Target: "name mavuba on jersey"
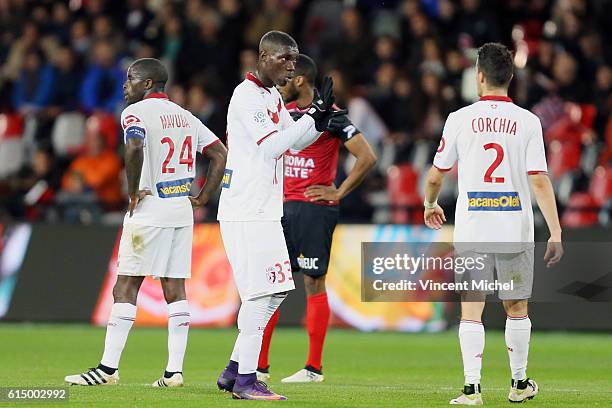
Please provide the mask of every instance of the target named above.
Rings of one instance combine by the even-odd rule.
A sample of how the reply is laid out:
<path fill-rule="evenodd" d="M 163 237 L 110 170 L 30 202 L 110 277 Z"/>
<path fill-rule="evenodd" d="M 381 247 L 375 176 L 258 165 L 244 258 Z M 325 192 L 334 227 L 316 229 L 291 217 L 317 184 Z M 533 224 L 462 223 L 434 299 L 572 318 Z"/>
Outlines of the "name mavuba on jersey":
<path fill-rule="evenodd" d="M 194 178 L 187 178 L 185 179 L 176 180 L 170 181 L 160 182 L 156 184 L 157 189 L 159 197 L 164 198 L 168 198 L 185 196 L 189 195 Z"/>
<path fill-rule="evenodd" d="M 521 211 L 521 205 L 520 198 L 517 192 L 468 192 L 468 211 Z"/>

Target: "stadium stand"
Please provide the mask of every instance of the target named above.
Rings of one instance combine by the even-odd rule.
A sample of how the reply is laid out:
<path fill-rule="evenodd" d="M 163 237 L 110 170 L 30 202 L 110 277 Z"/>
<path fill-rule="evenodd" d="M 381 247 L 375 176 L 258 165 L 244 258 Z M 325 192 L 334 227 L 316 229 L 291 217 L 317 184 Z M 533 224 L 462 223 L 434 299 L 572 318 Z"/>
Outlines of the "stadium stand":
<path fill-rule="evenodd" d="M 94 193 L 82 208 L 99 208 L 85 217 L 66 214 L 61 209 L 64 195 L 59 183 L 82 153 L 91 132 L 101 134 L 105 147 L 108 169 L 122 153 L 122 143 L 117 118 L 123 106 L 121 87 L 128 64 L 138 57 L 160 57 L 168 66 L 172 75 L 168 90 L 171 98 L 192 111 L 223 140 L 226 110 L 232 88 L 254 67 L 258 37 L 270 29 L 288 30 L 297 40 L 301 51 L 315 58 L 322 72 L 334 76 L 339 105 L 349 108 L 351 117 L 373 145 L 379 157 L 377 169 L 369 179 L 343 202 L 345 220 L 410 223 L 420 223 L 420 179 L 427 170 L 448 113 L 475 100 L 474 49 L 487 41 L 502 41 L 514 51 L 516 71 L 510 94 L 516 103 L 536 113 L 542 121 L 551 172 L 566 227 L 610 223 L 612 140 L 612 47 L 607 39 L 612 38 L 612 2 L 605 0 L 490 1 L 474 0 L 390 0 L 386 1 L 274 0 L 132 0 L 121 2 L 98 0 L 61 1 L 57 0 L 0 1 L 0 23 L 4 28 L 0 43 L 0 220 L 102 221 L 109 212 L 120 212 L 121 204 L 114 191 L 112 200 L 104 202 Z M 54 175 L 46 188 L 60 195 L 46 194 L 46 200 L 32 200 L 35 156 L 49 155 L 44 159 L 51 167 L 38 175 L 44 178 Z M 450 202 L 456 186 L 451 181 L 443 196 Z M 198 220 L 213 219 L 216 211 L 204 211 Z M 85 180 L 84 191 L 97 190 Z M 406 180 L 415 183 L 408 192 Z M 378 212 L 380 205 L 392 210 Z"/>

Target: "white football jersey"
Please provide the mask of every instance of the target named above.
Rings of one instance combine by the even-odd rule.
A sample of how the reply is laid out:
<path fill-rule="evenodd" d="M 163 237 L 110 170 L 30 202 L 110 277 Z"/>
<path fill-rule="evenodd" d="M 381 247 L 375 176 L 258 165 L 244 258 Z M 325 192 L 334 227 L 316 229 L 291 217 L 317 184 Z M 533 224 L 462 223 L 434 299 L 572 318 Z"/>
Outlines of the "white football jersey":
<path fill-rule="evenodd" d="M 225 173 L 223 179 L 218 214 L 218 221 L 279 221 L 283 212 L 283 163 L 282 156 L 275 159 L 265 159 L 263 150 L 258 147 L 266 138 L 275 136 L 279 131 L 291 126 L 294 122 L 285 107 L 281 95 L 275 87 L 267 88 L 253 75 L 249 73 L 244 81 L 236 87 L 230 101 L 227 117 L 227 140 L 228 154 Z"/>
<path fill-rule="evenodd" d="M 220 140 L 190 112 L 170 101 L 164 93 L 154 93 L 146 96 L 143 100 L 128 106 L 122 113 L 121 118 L 125 141 L 130 138 L 144 139 L 144 159 L 139 186 L 139 190 L 150 190 L 153 194 L 140 201 L 131 218 L 127 213 L 123 224 L 131 223 L 159 227 L 181 227 L 193 225 L 193 211 L 188 197 L 195 175 L 196 151 L 202 152 Z"/>
<path fill-rule="evenodd" d="M 454 242 L 504 242 L 531 243 L 534 239 L 534 230 L 528 174 L 547 172 L 547 166 L 541 125 L 537 116 L 530 112 L 513 104 L 509 97 L 485 96 L 473 104 L 450 114 L 445 124 L 442 137 L 433 163 L 439 170 L 448 171 L 458 160 L 458 180 L 459 194 L 456 207 L 454 237 Z"/>

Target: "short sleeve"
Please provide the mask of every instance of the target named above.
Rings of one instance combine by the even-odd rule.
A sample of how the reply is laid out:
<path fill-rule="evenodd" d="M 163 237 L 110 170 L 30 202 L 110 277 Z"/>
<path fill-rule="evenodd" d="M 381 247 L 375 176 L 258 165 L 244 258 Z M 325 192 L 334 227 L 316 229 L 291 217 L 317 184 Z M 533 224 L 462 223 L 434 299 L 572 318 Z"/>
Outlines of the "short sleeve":
<path fill-rule="evenodd" d="M 456 147 L 458 128 L 454 121 L 454 117 L 452 113 L 447 119 L 444 126 L 442 136 L 433 161 L 434 167 L 441 171 L 449 171 L 454 165 L 457 160 L 457 145 Z"/>
<path fill-rule="evenodd" d="M 207 149 L 220 141 L 214 133 L 198 120 L 197 135 L 197 151 L 204 154 Z"/>
<path fill-rule="evenodd" d="M 267 138 L 278 132 L 277 125 L 280 120 L 279 112 L 271 112 L 267 107 L 264 99 L 259 95 L 253 92 L 245 92 L 239 95 L 234 95 L 237 99 L 235 108 L 238 110 L 234 112 L 233 118 L 241 123 L 244 127 L 247 133 L 258 146 Z"/>
<path fill-rule="evenodd" d="M 123 130 L 124 137 L 124 141 L 126 144 L 128 139 L 133 138 L 144 140 L 146 137 L 146 127 L 141 115 L 139 114 L 133 106 L 129 106 L 125 109 L 124 109 L 121 115 L 121 123 Z"/>
<path fill-rule="evenodd" d="M 526 154 L 526 166 L 528 174 L 547 173 L 547 165 L 542 130 L 540 120 L 536 117 L 534 127 L 531 132 L 527 143 Z"/>

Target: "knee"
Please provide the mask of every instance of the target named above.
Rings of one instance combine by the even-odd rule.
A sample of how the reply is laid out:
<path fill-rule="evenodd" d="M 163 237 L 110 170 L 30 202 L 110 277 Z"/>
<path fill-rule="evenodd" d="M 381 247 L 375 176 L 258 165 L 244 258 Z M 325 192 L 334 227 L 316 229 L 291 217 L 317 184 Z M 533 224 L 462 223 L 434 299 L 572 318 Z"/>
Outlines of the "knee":
<path fill-rule="evenodd" d="M 507 315 L 511 317 L 520 317 L 528 315 L 528 300 L 512 300 L 510 301 L 504 301 L 503 304 Z"/>
<path fill-rule="evenodd" d="M 325 275 L 313 277 L 314 276 L 304 275 L 304 281 L 306 294 L 309 296 L 316 295 L 322 293 L 326 291 L 325 282 Z"/>
<path fill-rule="evenodd" d="M 138 291 L 138 287 L 135 287 L 126 282 L 117 281 L 113 289 L 113 295 L 114 303 L 127 303 L 136 304 L 137 297 Z"/>
<path fill-rule="evenodd" d="M 186 299 L 185 292 L 179 288 L 173 288 L 166 291 L 164 291 L 164 296 L 167 304 L 168 303 L 169 304 Z"/>

